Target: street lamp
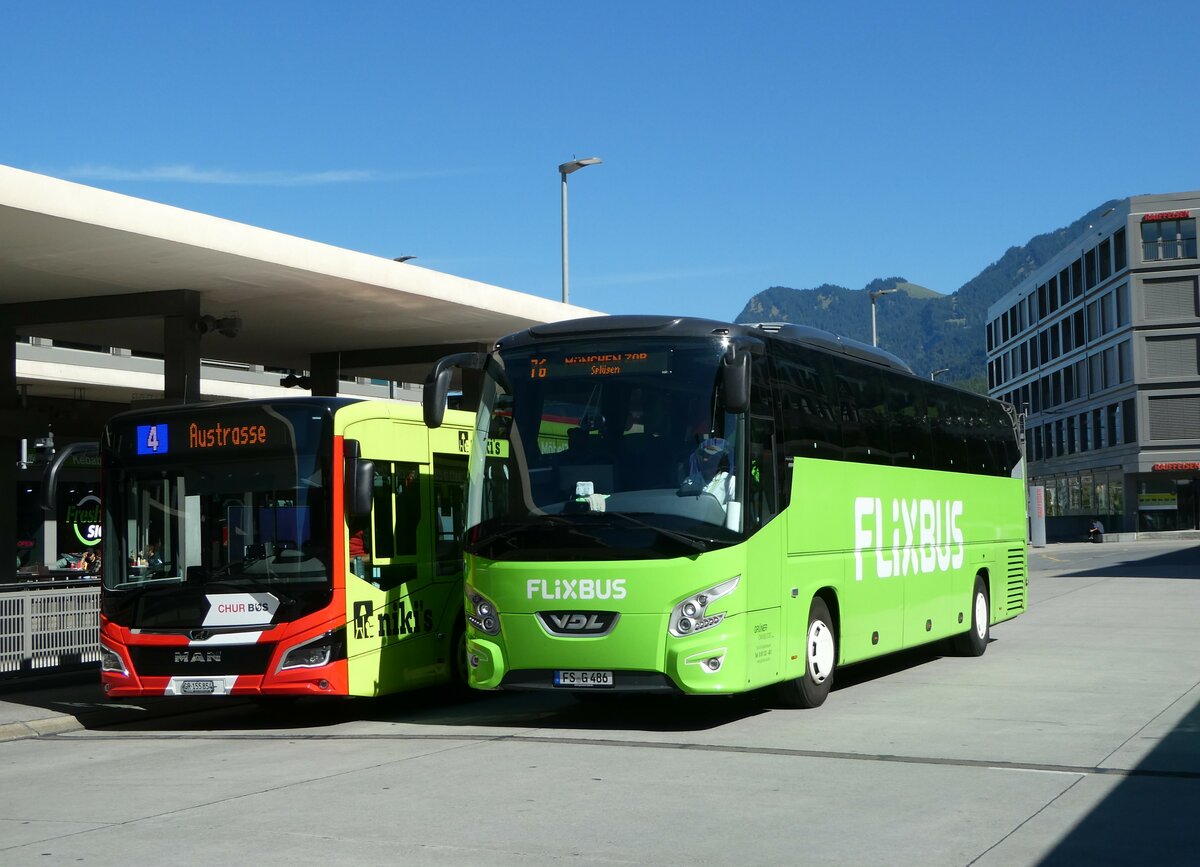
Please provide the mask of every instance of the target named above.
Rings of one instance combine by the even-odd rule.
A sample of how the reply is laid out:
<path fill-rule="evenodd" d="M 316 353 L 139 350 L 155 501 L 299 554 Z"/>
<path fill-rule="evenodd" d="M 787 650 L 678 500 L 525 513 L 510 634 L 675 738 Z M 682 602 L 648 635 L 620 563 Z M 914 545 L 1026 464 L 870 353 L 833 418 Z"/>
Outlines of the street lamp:
<path fill-rule="evenodd" d="M 871 304 L 871 323 L 872 345 L 878 346 L 877 338 L 876 319 L 876 300 L 883 295 L 895 293 L 899 290 L 895 288 L 886 289 L 872 290 L 869 293 Z"/>
<path fill-rule="evenodd" d="M 561 232 L 562 254 L 562 301 L 565 305 L 569 300 L 568 278 L 568 239 L 567 198 L 567 175 L 587 166 L 601 164 L 602 160 L 596 156 L 582 159 L 573 160 L 559 165 L 558 169 L 561 177 L 561 197 L 562 227 Z"/>
<path fill-rule="evenodd" d="M 949 372 L 950 368 L 943 368 L 932 371 L 930 375 L 931 380 L 935 380 L 940 375 Z"/>

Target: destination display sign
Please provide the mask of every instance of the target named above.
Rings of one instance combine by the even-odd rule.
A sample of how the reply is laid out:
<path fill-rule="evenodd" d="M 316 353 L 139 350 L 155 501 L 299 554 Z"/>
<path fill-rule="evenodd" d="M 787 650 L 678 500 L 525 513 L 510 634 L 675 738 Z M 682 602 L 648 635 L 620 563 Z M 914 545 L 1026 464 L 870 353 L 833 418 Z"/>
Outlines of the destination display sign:
<path fill-rule="evenodd" d="M 124 431 L 120 448 L 123 453 L 151 460 L 157 457 L 198 457 L 218 453 L 228 455 L 243 454 L 247 456 L 291 450 L 296 439 L 294 420 L 264 409 L 250 411 L 178 415 L 170 414 L 158 419 L 149 414 Z"/>
<path fill-rule="evenodd" d="M 671 350 L 640 351 L 636 350 L 616 351 L 595 350 L 566 353 L 560 357 L 536 356 L 529 360 L 529 378 L 536 379 L 571 377 L 608 377 L 635 374 L 659 374 L 671 372 Z"/>

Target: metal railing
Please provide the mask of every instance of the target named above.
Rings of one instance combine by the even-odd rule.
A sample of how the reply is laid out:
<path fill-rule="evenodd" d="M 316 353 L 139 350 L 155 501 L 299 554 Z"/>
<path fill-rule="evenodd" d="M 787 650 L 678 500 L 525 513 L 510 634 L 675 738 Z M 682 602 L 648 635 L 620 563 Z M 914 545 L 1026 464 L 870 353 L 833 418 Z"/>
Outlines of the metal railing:
<path fill-rule="evenodd" d="M 51 587 L 32 587 L 27 585 L 19 589 L 10 589 L 11 585 L 0 593 L 0 679 L 26 674 L 49 673 L 59 670 L 99 663 L 99 586 Z"/>

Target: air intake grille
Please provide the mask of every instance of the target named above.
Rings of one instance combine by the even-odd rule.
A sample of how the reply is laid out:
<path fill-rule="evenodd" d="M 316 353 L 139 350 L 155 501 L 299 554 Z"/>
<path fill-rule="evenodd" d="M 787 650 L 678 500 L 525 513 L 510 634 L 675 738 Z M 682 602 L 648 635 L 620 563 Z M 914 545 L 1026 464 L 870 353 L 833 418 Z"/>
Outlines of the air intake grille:
<path fill-rule="evenodd" d="M 1006 603 L 1007 613 L 1011 615 L 1026 610 L 1027 604 L 1027 565 L 1025 548 L 1008 548 L 1007 555 L 1007 562 Z"/>

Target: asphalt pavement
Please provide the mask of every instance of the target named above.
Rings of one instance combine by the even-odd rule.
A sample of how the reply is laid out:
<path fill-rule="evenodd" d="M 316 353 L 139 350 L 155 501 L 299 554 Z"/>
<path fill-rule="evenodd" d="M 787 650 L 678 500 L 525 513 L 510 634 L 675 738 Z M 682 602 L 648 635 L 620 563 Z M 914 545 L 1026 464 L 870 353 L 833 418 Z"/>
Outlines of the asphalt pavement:
<path fill-rule="evenodd" d="M 275 863 L 544 864 L 1195 864 L 1200 857 L 1200 610 L 1200 543 L 1061 544 L 1031 551 L 1030 611 L 995 628 L 988 652 L 976 660 L 941 655 L 940 648 L 919 649 L 840 671 L 826 706 L 814 711 L 781 710 L 764 694 L 719 699 L 579 701 L 562 694 L 495 694 L 466 700 L 435 692 L 368 700 L 304 700 L 277 706 L 225 699 L 176 699 L 107 703 L 91 676 L 0 690 L 0 864 L 155 864 L 167 859 Z"/>

